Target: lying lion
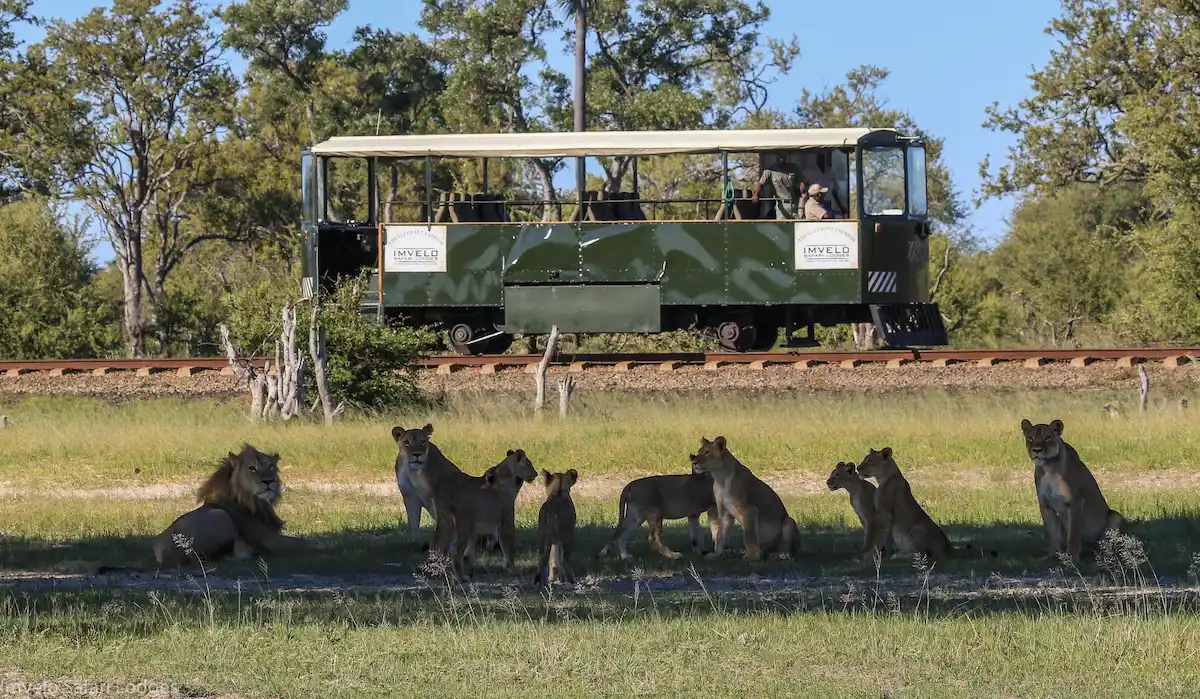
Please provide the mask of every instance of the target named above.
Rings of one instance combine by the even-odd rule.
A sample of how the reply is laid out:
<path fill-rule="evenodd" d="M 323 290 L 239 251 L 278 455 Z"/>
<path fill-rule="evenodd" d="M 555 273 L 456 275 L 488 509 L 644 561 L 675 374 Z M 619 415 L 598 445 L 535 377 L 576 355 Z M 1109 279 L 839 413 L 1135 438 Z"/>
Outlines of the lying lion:
<path fill-rule="evenodd" d="M 302 539 L 281 534 L 284 524 L 273 509 L 282 494 L 278 467 L 279 455 L 263 453 L 246 443 L 238 454 L 228 453 L 216 471 L 196 492 L 201 506 L 178 517 L 168 528 L 155 538 L 153 548 L 156 560 L 161 567 L 177 567 L 192 557 L 213 561 L 231 554 L 236 558 L 293 552 L 307 547 L 308 542 Z"/>

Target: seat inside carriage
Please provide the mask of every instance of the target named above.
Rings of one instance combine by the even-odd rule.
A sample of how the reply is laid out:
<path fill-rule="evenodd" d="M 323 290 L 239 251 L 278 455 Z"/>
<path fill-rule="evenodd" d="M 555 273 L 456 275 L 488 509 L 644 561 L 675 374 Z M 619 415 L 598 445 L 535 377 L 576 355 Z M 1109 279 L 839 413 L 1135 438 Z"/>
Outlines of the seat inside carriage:
<path fill-rule="evenodd" d="M 502 194 L 441 191 L 437 195 L 432 223 L 511 223 L 508 208 L 510 204 Z M 565 222 L 626 222 L 649 221 L 638 194 L 632 191 L 608 192 L 604 190 L 587 190 L 582 208 L 576 203 Z M 746 221 L 775 219 L 772 199 L 773 193 L 765 189 L 758 203 L 753 200 L 753 190 L 748 188 L 733 188 L 733 199 L 728 202 L 715 198 L 711 202 L 719 205 L 711 221 L 739 220 Z M 571 204 L 567 199 L 555 203 L 560 207 Z"/>

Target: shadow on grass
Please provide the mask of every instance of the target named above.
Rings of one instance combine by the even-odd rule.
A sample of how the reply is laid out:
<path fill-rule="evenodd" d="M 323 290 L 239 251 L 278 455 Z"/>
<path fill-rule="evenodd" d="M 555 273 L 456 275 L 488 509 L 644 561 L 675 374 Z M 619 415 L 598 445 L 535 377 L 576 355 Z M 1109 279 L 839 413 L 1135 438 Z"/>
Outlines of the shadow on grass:
<path fill-rule="evenodd" d="M 801 550 L 795 560 L 742 561 L 743 545 L 741 528 L 735 527 L 724 559 L 711 561 L 691 551 L 686 528 L 681 520 L 664 526 L 664 542 L 684 557 L 669 561 L 649 547 L 645 525 L 630 536 L 628 546 L 632 559 L 621 562 L 613 553 L 601 559 L 594 557 L 612 536 L 612 527 L 587 524 L 578 526 L 572 561 L 576 574 L 610 577 L 690 575 L 692 565 L 702 575 L 729 577 L 800 577 L 813 583 L 913 574 L 911 556 L 893 556 L 877 570 L 873 562 L 860 560 L 862 529 L 801 522 Z M 316 550 L 302 557 L 271 557 L 265 562 L 271 577 L 290 575 L 350 576 L 379 575 L 394 577 L 416 573 L 428 559 L 419 547 L 431 534 L 426 526 L 415 543 L 402 527 L 371 529 L 348 529 L 312 535 Z M 156 572 L 149 536 L 114 536 L 58 541 L 0 535 L 0 571 L 58 574 L 89 574 L 101 566 L 130 568 L 150 573 Z M 1044 530 L 1024 523 L 997 522 L 985 525 L 947 525 L 946 530 L 958 549 L 957 557 L 936 562 L 936 572 L 971 579 L 988 576 L 1040 574 L 1061 565 L 1048 559 Z M 1197 567 L 1195 542 L 1200 542 L 1200 511 L 1163 512 L 1159 517 L 1130 522 L 1125 532 L 1140 540 L 1156 575 L 1164 579 L 1194 576 Z M 537 557 L 537 534 L 533 529 L 519 529 L 515 565 L 522 578 L 532 577 Z M 475 578 L 479 583 L 499 574 L 500 553 L 479 552 Z M 215 563 L 217 575 L 262 573 L 255 561 L 226 559 Z M 1098 572 L 1098 564 L 1086 549 L 1079 570 L 1086 575 Z M 712 548 L 707 527 L 704 546 Z"/>

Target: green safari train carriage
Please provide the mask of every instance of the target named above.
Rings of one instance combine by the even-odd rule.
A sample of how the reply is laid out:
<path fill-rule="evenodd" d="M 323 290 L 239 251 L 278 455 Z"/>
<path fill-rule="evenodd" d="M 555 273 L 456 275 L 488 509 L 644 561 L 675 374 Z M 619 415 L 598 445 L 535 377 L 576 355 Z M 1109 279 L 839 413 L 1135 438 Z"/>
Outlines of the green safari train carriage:
<path fill-rule="evenodd" d="M 707 329 L 730 351 L 770 350 L 783 328 L 785 346 L 815 345 L 814 325 L 873 322 L 881 338 L 891 346 L 945 346 L 946 331 L 936 305 L 929 302 L 929 235 L 924 144 L 888 128 L 481 134 L 334 137 L 303 152 L 303 295 L 319 294 L 340 276 L 372 269 L 372 285 L 362 308 L 383 320 L 399 317 L 446 328 L 452 349 L 471 354 L 504 352 L 515 334 L 545 334 L 556 324 L 561 332 L 652 333 L 678 329 Z M 527 200 L 488 190 L 489 161 L 555 163 L 576 158 L 578 177 L 586 158 L 604 158 L 625 168 L 626 175 L 594 190 L 581 186 L 561 197 Z M 785 157 L 800 181 L 826 184 L 827 219 L 779 219 L 770 179 L 755 202 L 753 189 L 735 187 L 730 158 L 749 164 L 755 186 L 759 172 Z M 638 164 L 648 158 L 679 155 L 708 158 L 722 172 L 711 198 L 651 200 L 640 195 Z M 415 172 L 423 165 L 423 199 L 380 202 L 380 162 L 404 162 Z M 332 180 L 348 170 L 346 158 L 365 176 L 367 202 L 360 220 L 334 214 L 330 193 L 343 185 Z M 463 158 L 482 162 L 482 192 L 452 191 L 454 185 L 435 186 L 435 163 Z M 411 213 L 391 218 L 406 203 Z"/>

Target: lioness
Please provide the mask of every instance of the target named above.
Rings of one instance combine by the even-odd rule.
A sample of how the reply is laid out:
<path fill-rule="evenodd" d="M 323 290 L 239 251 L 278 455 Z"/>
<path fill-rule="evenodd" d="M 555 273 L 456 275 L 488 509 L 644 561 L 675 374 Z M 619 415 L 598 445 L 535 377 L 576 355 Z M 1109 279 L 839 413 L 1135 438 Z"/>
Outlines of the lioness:
<path fill-rule="evenodd" d="M 912 494 L 910 486 L 893 458 L 893 451 L 889 446 L 879 451 L 871 449 L 857 468 L 857 473 L 863 477 L 873 477 L 879 482 L 874 497 L 874 503 L 878 526 L 873 529 L 866 553 L 871 556 L 875 550 L 879 550 L 885 559 L 892 551 L 892 546 L 887 544 L 885 537 L 890 534 L 895 550 L 904 553 L 920 553 L 932 558 L 951 555 L 953 548 L 947 536 L 941 528 L 923 509 Z"/>
<path fill-rule="evenodd" d="M 871 542 L 875 536 L 875 530 L 879 525 L 874 502 L 876 490 L 875 485 L 861 477 L 856 471 L 856 464 L 852 462 L 838 462 L 827 479 L 827 487 L 832 492 L 843 489 L 848 492 L 853 510 L 859 519 L 864 531 L 863 545 L 860 554 L 865 555 L 871 551 Z M 894 549 L 890 531 L 885 533 L 884 547 L 888 549 Z"/>
<path fill-rule="evenodd" d="M 448 553 L 454 539 L 456 569 L 461 580 L 467 581 L 474 564 L 477 541 L 481 536 L 485 542 L 492 536 L 498 539 L 502 557 L 502 568 L 507 573 L 511 558 L 515 551 L 515 500 L 522 485 L 537 479 L 537 472 L 523 450 L 510 450 L 503 461 L 489 468 L 481 477 L 465 475 L 445 478 L 440 481 L 435 496 L 439 510 L 432 548 L 444 554 Z"/>
<path fill-rule="evenodd" d="M 230 452 L 213 474 L 196 492 L 201 506 L 180 516 L 153 541 L 153 549 L 159 566 L 179 566 L 192 554 L 206 560 L 214 560 L 230 554 L 240 558 L 255 555 L 295 552 L 307 547 L 308 541 L 281 534 L 284 523 L 275 513 L 274 506 L 280 500 L 281 484 L 278 468 L 279 455 L 263 453 L 246 443 L 238 454 Z"/>
<path fill-rule="evenodd" d="M 702 533 L 699 521 L 700 514 L 707 513 L 709 527 L 716 542 L 718 519 L 713 491 L 713 479 L 710 474 L 698 472 L 693 469 L 693 473 L 649 476 L 633 480 L 624 487 L 619 497 L 619 518 L 611 541 L 603 547 L 596 557 L 602 557 L 615 548 L 623 561 L 631 557 L 626 548 L 628 537 L 645 521 L 649 526 L 649 542 L 654 549 L 667 558 L 678 559 L 682 557 L 680 553 L 673 551 L 663 543 L 661 536 L 663 520 L 687 518 L 692 551 L 701 553 Z"/>
<path fill-rule="evenodd" d="M 718 528 L 713 551 L 706 556 L 717 559 L 723 555 L 731 527 L 735 520 L 742 526 L 745 544 L 745 560 L 758 560 L 762 554 L 778 553 L 781 559 L 795 554 L 799 544 L 799 531 L 776 492 L 757 477 L 728 450 L 726 438 L 719 436 L 711 442 L 702 437 L 698 453 L 690 456 L 694 471 L 712 474 L 714 481 L 713 489 L 718 518 Z"/>
<path fill-rule="evenodd" d="M 422 429 L 406 429 L 400 426 L 392 427 L 391 434 L 397 445 L 398 453 L 395 463 L 395 473 L 397 485 L 402 495 L 406 511 L 410 537 L 415 540 L 419 534 L 422 508 L 437 522 L 437 508 L 434 496 L 435 487 L 440 479 L 457 475 L 465 475 L 456 465 L 443 455 L 429 439 L 433 432 L 433 426 L 427 423 Z M 429 547 L 427 541 L 423 548 Z"/>
<path fill-rule="evenodd" d="M 539 511 L 538 526 L 540 557 L 534 583 L 549 586 L 552 582 L 563 581 L 572 584 L 576 581 L 569 562 L 574 542 L 576 511 L 569 491 L 579 477 L 575 469 L 571 469 L 564 473 L 553 473 L 543 470 L 542 474 L 547 496 Z"/>
<path fill-rule="evenodd" d="M 1103 537 L 1106 530 L 1120 531 L 1125 521 L 1123 515 L 1109 507 L 1093 475 L 1080 458 L 1076 450 L 1062 439 L 1063 421 L 1056 419 L 1047 424 L 1034 425 L 1026 418 L 1021 423 L 1028 454 L 1035 466 L 1034 477 L 1039 506 L 1049 541 L 1050 557 L 1055 557 L 1065 549 L 1073 562 L 1078 562 L 1082 543 L 1094 546 Z"/>

